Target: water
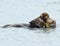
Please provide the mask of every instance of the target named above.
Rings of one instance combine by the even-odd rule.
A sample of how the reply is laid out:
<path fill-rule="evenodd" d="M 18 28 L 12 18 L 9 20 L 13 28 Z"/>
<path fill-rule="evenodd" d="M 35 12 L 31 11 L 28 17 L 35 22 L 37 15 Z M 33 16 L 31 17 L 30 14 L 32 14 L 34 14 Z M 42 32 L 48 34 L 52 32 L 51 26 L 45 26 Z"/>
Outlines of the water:
<path fill-rule="evenodd" d="M 0 24 L 1 26 L 7 24 L 14 24 L 18 23 L 16 24 L 23 23 L 27 23 L 33 19 L 39 16 L 42 12 L 46 12 L 49 13 L 50 17 L 54 19 L 55 21 L 56 19 L 57 24 L 57 26 L 54 30 L 53 28 L 47 29 L 38 29 L 34 28 L 36 29 L 21 28 L 0 28 L 0 46 L 60 46 L 60 28 L 59 23 L 60 25 L 59 19 L 60 21 L 60 15 L 59 17 L 60 13 L 60 0 L 0 0 Z"/>

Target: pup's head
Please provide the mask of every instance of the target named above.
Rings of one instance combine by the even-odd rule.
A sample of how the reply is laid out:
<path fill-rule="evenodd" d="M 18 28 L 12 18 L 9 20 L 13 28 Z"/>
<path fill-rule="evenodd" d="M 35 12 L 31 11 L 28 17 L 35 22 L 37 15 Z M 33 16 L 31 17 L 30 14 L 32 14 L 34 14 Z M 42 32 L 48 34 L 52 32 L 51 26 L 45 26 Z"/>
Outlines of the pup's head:
<path fill-rule="evenodd" d="M 46 22 L 46 21 L 49 17 L 49 14 L 47 13 L 42 13 L 40 16 L 41 19 Z"/>

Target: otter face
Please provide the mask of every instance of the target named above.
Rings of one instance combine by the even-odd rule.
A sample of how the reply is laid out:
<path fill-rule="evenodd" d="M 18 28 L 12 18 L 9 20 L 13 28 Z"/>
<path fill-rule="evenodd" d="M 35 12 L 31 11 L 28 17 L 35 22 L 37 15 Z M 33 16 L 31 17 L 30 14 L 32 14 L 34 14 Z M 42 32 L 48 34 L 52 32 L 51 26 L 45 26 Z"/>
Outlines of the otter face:
<path fill-rule="evenodd" d="M 55 21 L 50 18 L 49 18 L 45 21 L 47 21 L 46 26 L 47 27 L 51 27 L 51 24 Z"/>
<path fill-rule="evenodd" d="M 42 13 L 40 17 L 45 22 L 45 27 L 47 28 L 47 27 L 50 27 L 50 23 L 51 22 L 49 18 L 49 16 L 48 13 Z M 49 21 L 50 21 L 50 22 Z"/>
<path fill-rule="evenodd" d="M 48 13 L 42 13 L 40 17 L 45 23 L 46 21 L 49 17 Z"/>

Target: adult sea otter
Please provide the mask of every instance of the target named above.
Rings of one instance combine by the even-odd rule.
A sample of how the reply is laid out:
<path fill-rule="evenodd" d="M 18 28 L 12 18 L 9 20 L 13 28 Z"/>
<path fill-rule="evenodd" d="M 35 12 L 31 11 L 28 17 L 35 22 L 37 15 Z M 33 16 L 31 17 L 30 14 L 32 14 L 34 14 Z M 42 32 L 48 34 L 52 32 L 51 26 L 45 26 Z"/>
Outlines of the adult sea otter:
<path fill-rule="evenodd" d="M 28 23 L 30 24 L 23 24 L 25 23 L 19 24 L 8 24 L 3 26 L 3 28 L 10 27 L 23 27 L 36 28 L 48 28 L 52 27 L 55 28 L 56 26 L 56 21 L 51 19 L 52 18 L 50 18 L 48 13 L 42 13 L 40 16 L 35 19 L 32 20 Z"/>

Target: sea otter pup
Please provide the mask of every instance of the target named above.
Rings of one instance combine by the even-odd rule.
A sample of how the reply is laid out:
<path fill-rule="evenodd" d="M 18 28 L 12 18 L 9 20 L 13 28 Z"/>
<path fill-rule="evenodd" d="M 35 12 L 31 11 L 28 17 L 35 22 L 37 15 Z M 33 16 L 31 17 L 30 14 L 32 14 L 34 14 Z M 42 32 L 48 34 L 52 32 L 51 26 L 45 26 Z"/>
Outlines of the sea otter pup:
<path fill-rule="evenodd" d="M 3 28 L 10 27 L 24 27 L 37 28 L 47 28 L 52 27 L 56 27 L 56 22 L 50 18 L 48 14 L 46 13 L 42 13 L 40 16 L 35 19 L 30 21 L 29 24 L 22 24 L 24 23 L 20 24 L 12 24 L 4 25 Z"/>
<path fill-rule="evenodd" d="M 51 26 L 51 24 L 56 23 L 54 20 L 50 18 L 48 13 L 42 13 L 40 17 L 45 23 L 45 27 L 48 28 L 52 27 Z"/>

